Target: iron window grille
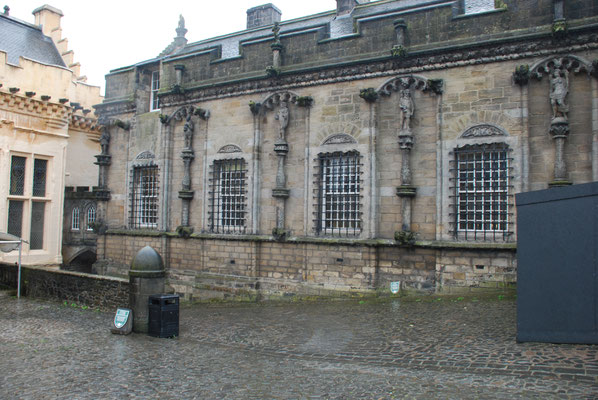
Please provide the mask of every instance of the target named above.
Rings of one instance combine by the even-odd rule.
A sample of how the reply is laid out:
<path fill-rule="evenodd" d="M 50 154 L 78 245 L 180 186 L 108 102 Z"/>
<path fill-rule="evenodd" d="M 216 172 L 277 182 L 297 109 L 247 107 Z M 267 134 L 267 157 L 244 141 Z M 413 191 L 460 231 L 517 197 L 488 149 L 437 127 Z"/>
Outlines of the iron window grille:
<path fill-rule="evenodd" d="M 156 228 L 158 219 L 158 197 L 159 193 L 158 170 L 158 166 L 148 166 L 134 167 L 133 172 L 131 192 L 130 223 L 130 227 L 135 229 L 142 228 Z"/>
<path fill-rule="evenodd" d="M 454 200 L 454 234 L 459 239 L 470 240 L 507 240 L 512 234 L 512 211 L 511 168 L 512 160 L 509 156 L 510 150 L 506 144 L 502 143 L 470 145 L 454 150 L 454 178 L 453 182 Z"/>
<path fill-rule="evenodd" d="M 209 227 L 211 232 L 218 233 L 245 233 L 246 227 L 246 179 L 247 173 L 245 159 L 227 159 L 214 161 L 210 180 Z"/>
<path fill-rule="evenodd" d="M 71 230 L 76 231 L 80 230 L 80 211 L 78 207 L 74 207 L 72 211 L 71 224 Z"/>
<path fill-rule="evenodd" d="M 87 225 L 86 229 L 87 231 L 91 231 L 93 230 L 92 225 L 95 221 L 96 219 L 96 208 L 92 206 L 88 208 L 87 213 L 86 223 Z"/>
<path fill-rule="evenodd" d="M 320 154 L 318 158 L 316 178 L 317 204 L 315 225 L 316 235 L 344 236 L 356 236 L 360 234 L 362 229 L 361 212 L 361 179 L 362 167 L 360 154 L 356 151 L 345 152 L 339 152 Z"/>
<path fill-rule="evenodd" d="M 150 111 L 158 110 L 160 108 L 159 101 L 158 93 L 160 88 L 160 78 L 159 71 L 152 72 L 151 83 L 150 106 Z"/>

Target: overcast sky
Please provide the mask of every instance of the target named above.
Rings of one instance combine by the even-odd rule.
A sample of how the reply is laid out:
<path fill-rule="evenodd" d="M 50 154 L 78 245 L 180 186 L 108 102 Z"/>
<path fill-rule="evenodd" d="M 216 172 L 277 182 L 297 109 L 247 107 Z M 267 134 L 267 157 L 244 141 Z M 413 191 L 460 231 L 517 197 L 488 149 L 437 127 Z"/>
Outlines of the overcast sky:
<path fill-rule="evenodd" d="M 10 8 L 10 16 L 32 23 L 34 18 L 31 12 L 44 4 L 48 4 L 61 10 L 64 15 L 61 22 L 63 37 L 68 38 L 69 48 L 75 52 L 75 62 L 81 63 L 81 74 L 88 76 L 88 83 L 104 87 L 104 75 L 113 69 L 129 65 L 155 57 L 174 39 L 180 13 L 184 16 L 188 31 L 186 38 L 192 42 L 242 30 L 246 28 L 246 9 L 271 2 L 281 10 L 283 21 L 321 12 L 336 9 L 336 0 L 170 0 L 166 1 L 148 0 L 103 0 L 97 1 L 75 0 L 3 0 Z M 0 9 L 5 5 L 0 3 Z"/>

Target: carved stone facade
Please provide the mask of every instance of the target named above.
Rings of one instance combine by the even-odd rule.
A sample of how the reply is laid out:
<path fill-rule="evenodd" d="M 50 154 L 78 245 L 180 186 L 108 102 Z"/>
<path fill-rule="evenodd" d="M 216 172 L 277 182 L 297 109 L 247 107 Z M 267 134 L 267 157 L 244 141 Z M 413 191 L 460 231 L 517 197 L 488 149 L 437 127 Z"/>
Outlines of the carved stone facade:
<path fill-rule="evenodd" d="M 484 9 L 466 15 L 462 9 L 467 2 L 397 1 L 378 2 L 342 1 L 335 10 L 302 19 L 256 27 L 228 37 L 188 44 L 180 50 L 144 64 L 112 71 L 107 77 L 107 100 L 96 107 L 103 119 L 125 121 L 129 129 L 111 127 L 110 164 L 107 168 L 107 187 L 112 198 L 104 204 L 109 229 L 101 238 L 104 250 L 101 263 L 110 263 L 112 271 L 125 270 L 132 257 L 145 243 L 156 247 L 165 260 L 169 286 L 188 298 L 233 295 L 265 296 L 386 290 L 390 281 L 400 281 L 403 289 L 445 291 L 502 288 L 516 284 L 515 193 L 562 184 L 587 182 L 598 179 L 598 89 L 595 68 L 598 51 L 598 9 L 588 0 L 573 6 L 550 1 L 504 0 L 497 9 L 487 9 L 494 2 L 479 2 Z M 136 154 L 153 153 L 152 190 L 138 198 L 135 180 Z M 135 210 L 154 201 L 155 225 L 134 226 Z M 150 76 L 160 70 L 159 111 L 149 112 Z M 571 22 L 565 35 L 554 35 L 553 23 L 557 16 Z M 349 18 L 356 31 L 346 32 L 341 20 Z"/>

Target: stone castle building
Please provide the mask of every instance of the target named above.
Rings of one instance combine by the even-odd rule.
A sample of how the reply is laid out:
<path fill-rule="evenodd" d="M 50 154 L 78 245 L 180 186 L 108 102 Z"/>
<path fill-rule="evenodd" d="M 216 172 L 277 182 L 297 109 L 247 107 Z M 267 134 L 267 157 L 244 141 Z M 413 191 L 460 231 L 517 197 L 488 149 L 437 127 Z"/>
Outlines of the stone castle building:
<path fill-rule="evenodd" d="M 73 207 L 65 203 L 65 187 L 90 187 L 97 183 L 97 167 L 93 163 L 100 148 L 99 140 L 101 132 L 91 106 L 102 101 L 99 87 L 88 84 L 80 72 L 80 64 L 74 61 L 74 53 L 68 46 L 68 40 L 62 37 L 60 22 L 63 15 L 59 9 L 46 5 L 33 11 L 36 23 L 32 24 L 10 16 L 8 6 L 0 16 L 0 232 L 7 232 L 24 239 L 23 252 L 23 265 L 60 265 L 63 261 L 62 245 L 63 209 L 67 209 L 69 228 Z M 0 253 L 0 262 L 14 264 L 18 259 L 18 250 L 8 253 Z M 91 201 L 81 213 L 87 217 L 95 215 L 95 202 Z M 86 251 L 78 247 L 66 257 L 76 257 L 78 251 Z"/>
<path fill-rule="evenodd" d="M 125 275 L 137 250 L 149 244 L 164 257 L 170 287 L 190 299 L 204 296 L 322 294 L 387 290 L 390 282 L 400 281 L 403 289 L 449 290 L 508 287 L 516 282 L 516 236 L 514 193 L 598 179 L 598 7 L 594 1 L 533 0 L 385 0 L 377 1 L 337 0 L 335 10 L 281 23 L 281 11 L 271 3 L 247 10 L 247 30 L 189 44 L 182 16 L 173 42 L 156 58 L 109 72 L 105 100 L 96 109 L 105 128 L 98 189 L 106 200 L 98 206 L 105 233 L 99 238 L 97 271 L 104 274 Z"/>

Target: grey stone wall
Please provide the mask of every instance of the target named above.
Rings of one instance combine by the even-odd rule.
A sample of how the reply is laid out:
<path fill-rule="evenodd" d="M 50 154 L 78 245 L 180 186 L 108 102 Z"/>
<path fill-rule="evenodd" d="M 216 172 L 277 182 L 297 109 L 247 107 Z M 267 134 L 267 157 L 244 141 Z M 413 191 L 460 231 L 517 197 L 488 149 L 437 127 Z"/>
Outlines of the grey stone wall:
<path fill-rule="evenodd" d="M 62 301 L 66 301 L 104 310 L 113 310 L 118 307 L 128 307 L 129 301 L 129 281 L 124 279 L 58 270 L 50 268 L 26 266 L 21 269 L 21 291 L 23 296 L 42 298 L 51 298 Z M 0 264 L 0 283 L 15 288 L 17 287 L 17 278 L 18 268 L 14 265 Z"/>

